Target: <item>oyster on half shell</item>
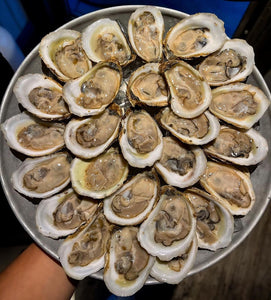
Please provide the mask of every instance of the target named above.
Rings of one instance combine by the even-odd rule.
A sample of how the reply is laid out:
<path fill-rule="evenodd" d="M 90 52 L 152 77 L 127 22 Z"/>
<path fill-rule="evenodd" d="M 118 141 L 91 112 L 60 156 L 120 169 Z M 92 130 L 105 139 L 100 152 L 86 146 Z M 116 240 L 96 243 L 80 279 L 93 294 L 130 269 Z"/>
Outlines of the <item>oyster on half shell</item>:
<path fill-rule="evenodd" d="M 160 199 L 157 204 L 148 217 L 140 226 L 138 234 L 138 239 L 142 247 L 146 249 L 151 255 L 156 256 L 163 261 L 168 261 L 186 251 L 190 245 L 195 235 L 196 229 L 196 219 L 193 215 L 193 210 L 191 205 L 183 194 L 172 186 L 163 186 L 161 189 Z"/>
<path fill-rule="evenodd" d="M 132 295 L 140 289 L 144 284 L 149 274 L 154 262 L 155 258 L 149 255 L 140 245 L 137 239 L 138 228 L 134 227 L 125 227 L 113 233 L 110 242 L 108 253 L 106 255 L 106 259 L 104 271 L 104 281 L 108 289 L 114 294 L 118 296 L 128 296 Z"/>

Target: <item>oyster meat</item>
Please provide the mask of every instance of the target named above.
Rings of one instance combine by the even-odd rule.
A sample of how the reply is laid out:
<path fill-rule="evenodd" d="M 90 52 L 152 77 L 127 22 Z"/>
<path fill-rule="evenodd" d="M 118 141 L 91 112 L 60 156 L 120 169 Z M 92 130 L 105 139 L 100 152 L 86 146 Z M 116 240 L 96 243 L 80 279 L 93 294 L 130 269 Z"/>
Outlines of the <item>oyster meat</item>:
<path fill-rule="evenodd" d="M 74 189 L 78 194 L 96 199 L 101 199 L 108 196 L 112 194 L 121 187 L 123 183 L 126 179 L 128 174 L 128 165 L 119 152 L 118 149 L 110 148 L 110 149 L 96 157 L 89 160 L 82 160 L 78 158 L 74 158 L 71 165 L 71 179 L 72 185 Z"/>
<path fill-rule="evenodd" d="M 175 138 L 169 136 L 163 138 L 163 150 L 161 159 L 155 163 L 155 167 L 158 173 L 162 176 L 166 183 L 180 188 L 191 186 L 197 182 L 202 174 L 205 172 L 206 166 L 207 161 L 205 156 L 203 150 L 198 147 L 190 147 L 183 144 Z"/>
<path fill-rule="evenodd" d="M 97 210 L 98 206 L 98 202 L 88 198 L 83 198 L 76 194 L 73 189 L 69 189 L 50 198 L 46 198 L 40 202 L 37 208 L 36 215 L 36 224 L 38 228 L 39 232 L 46 236 L 56 239 L 60 237 L 69 235 L 73 233 L 82 225 L 92 218 Z"/>
<path fill-rule="evenodd" d="M 67 124 L 64 137 L 67 148 L 74 154 L 79 157 L 86 158 L 90 158 L 95 157 L 105 151 L 113 142 L 118 136 L 121 120 L 121 114 L 120 110 L 117 105 L 113 104 L 103 112 L 97 116 L 93 116 L 89 118 L 81 119 L 73 119 Z"/>
<path fill-rule="evenodd" d="M 211 101 L 212 96 L 210 87 L 198 71 L 188 64 L 182 61 L 175 60 L 173 61 L 168 61 L 161 65 L 160 71 L 164 74 L 171 93 L 170 105 L 172 110 L 176 114 L 180 117 L 187 118 L 193 118 L 198 116 L 204 112 L 208 108 Z"/>
<path fill-rule="evenodd" d="M 107 221 L 102 212 L 100 212 L 95 217 L 95 218 L 84 225 L 75 233 L 66 238 L 59 248 L 58 251 L 60 262 L 67 275 L 77 280 L 80 280 L 91 274 L 95 273 L 104 267 L 104 258 L 107 248 L 107 244 L 109 240 L 113 226 Z"/>
<path fill-rule="evenodd" d="M 9 146 L 17 151 L 26 155 L 34 157 L 46 155 L 50 154 L 64 147 L 64 135 L 65 125 L 60 123 L 49 123 L 43 122 L 35 118 L 24 112 L 14 116 L 4 122 L 1 126 L 1 128 Z"/>
<path fill-rule="evenodd" d="M 218 19 L 216 15 L 209 13 L 196 13 L 198 14 L 191 15 L 185 18 L 179 22 L 169 30 L 164 41 L 166 53 L 167 57 L 170 59 L 178 57 L 184 59 L 189 59 L 202 56 L 206 56 L 216 51 L 221 48 L 227 38 L 225 33 L 224 24 L 222 20 Z"/>
<path fill-rule="evenodd" d="M 138 234 L 138 239 L 142 247 L 146 249 L 151 255 L 156 256 L 163 261 L 168 261 L 186 251 L 190 245 L 195 235 L 196 229 L 196 220 L 193 214 L 193 209 L 183 194 L 173 187 L 169 186 L 163 186 L 161 189 L 160 199 L 157 204 L 148 217 L 140 226 Z"/>
<path fill-rule="evenodd" d="M 156 202 L 158 198 L 160 187 L 160 183 L 158 177 L 154 171 L 146 171 L 136 175 L 128 182 L 124 184 L 122 188 L 112 195 L 111 197 L 104 199 L 104 213 L 107 219 L 111 222 L 120 225 L 136 225 L 142 222 L 148 215 L 152 209 Z"/>
<path fill-rule="evenodd" d="M 130 17 L 128 24 L 128 33 L 130 42 L 136 54 L 144 60 L 148 62 L 157 62 L 161 60 L 163 53 L 162 46 L 162 42 L 164 30 L 164 21 L 161 13 L 156 7 L 152 6 L 146 6 L 137 9 Z"/>
<path fill-rule="evenodd" d="M 11 181 L 15 189 L 19 192 L 27 196 L 34 198 L 44 198 L 49 197 L 55 194 L 60 191 L 69 184 L 70 180 L 70 166 L 69 157 L 67 153 L 59 153 L 51 155 L 33 159 L 27 158 L 12 175 Z"/>
<path fill-rule="evenodd" d="M 45 64 L 61 81 L 65 82 L 71 79 L 74 79 L 79 77 L 86 73 L 92 66 L 91 61 L 87 57 L 81 45 L 81 33 L 77 31 L 73 30 L 65 29 L 60 29 L 46 35 L 41 41 L 39 48 L 39 54 L 41 58 Z"/>
<path fill-rule="evenodd" d="M 204 175 L 200 178 L 200 183 L 207 192 L 214 196 L 216 200 L 229 210 L 233 215 L 246 215 L 250 211 L 253 206 L 255 202 L 255 196 L 249 174 L 243 172 L 232 166 L 225 165 L 213 162 L 208 161 L 206 170 Z"/>
<path fill-rule="evenodd" d="M 108 289 L 115 295 L 123 297 L 132 295 L 138 291 L 144 284 L 149 274 L 154 262 L 154 257 L 150 256 L 140 245 L 137 239 L 138 228 L 134 227 L 125 227 L 113 233 L 111 239 L 108 253 L 106 255 L 106 261 L 104 271 L 104 281 Z"/>

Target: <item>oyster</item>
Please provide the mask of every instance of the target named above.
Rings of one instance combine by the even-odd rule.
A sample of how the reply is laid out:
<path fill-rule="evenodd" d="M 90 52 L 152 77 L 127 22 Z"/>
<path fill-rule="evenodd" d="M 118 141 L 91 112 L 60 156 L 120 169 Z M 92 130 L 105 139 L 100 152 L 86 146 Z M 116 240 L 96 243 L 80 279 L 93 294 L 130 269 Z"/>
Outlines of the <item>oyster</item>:
<path fill-rule="evenodd" d="M 110 148 L 110 149 L 96 157 L 89 160 L 83 160 L 76 158 L 72 161 L 71 168 L 71 179 L 72 185 L 74 189 L 78 194 L 96 199 L 101 199 L 108 196 L 112 194 L 121 187 L 123 183 L 126 179 L 128 174 L 128 164 L 119 153 L 118 149 Z"/>
<path fill-rule="evenodd" d="M 201 145 L 206 144 L 216 138 L 219 133 L 220 125 L 218 119 L 214 116 L 208 111 L 206 111 L 202 114 L 197 117 L 190 119 L 183 118 L 178 116 L 168 107 L 162 110 L 156 117 L 156 118 L 162 126 L 169 131 L 176 137 L 183 142 L 187 144 L 197 145 Z"/>
<path fill-rule="evenodd" d="M 234 229 L 234 222 L 233 217 L 230 213 L 225 207 L 215 200 L 215 198 L 203 191 L 196 188 L 192 188 L 185 191 L 185 195 L 188 199 L 194 208 L 195 213 L 194 214 L 197 219 L 197 230 L 196 230 L 198 241 L 198 247 L 214 251 L 218 249 L 227 247 L 231 242 Z"/>
<path fill-rule="evenodd" d="M 254 57 L 254 53 L 253 49 L 245 40 L 237 39 L 231 39 L 226 41 L 221 49 L 207 57 L 199 66 L 199 72 L 211 86 L 217 86 L 245 80 L 247 76 L 251 74 L 252 71 L 255 64 Z"/>
<path fill-rule="evenodd" d="M 200 182 L 204 189 L 214 196 L 216 200 L 229 210 L 233 215 L 246 215 L 250 211 L 253 206 L 255 202 L 255 196 L 250 178 L 248 174 L 241 171 L 234 167 L 213 162 L 209 161 L 204 175 L 201 177 Z"/>
<path fill-rule="evenodd" d="M 64 147 L 64 135 L 65 125 L 58 123 L 49 123 L 43 122 L 35 118 L 24 112 L 20 114 L 14 116 L 4 122 L 1 126 L 1 128 L 9 146 L 17 151 L 26 155 L 34 157 L 46 155 L 50 154 Z"/>
<path fill-rule="evenodd" d="M 135 111 L 129 111 L 123 121 L 122 125 L 122 129 L 119 138 L 119 143 L 124 157 L 130 165 L 134 167 L 143 168 L 147 166 L 151 166 L 161 157 L 162 153 L 163 145 L 162 134 L 158 126 L 151 116 L 147 112 L 143 110 L 137 110 Z"/>
<path fill-rule="evenodd" d="M 106 256 L 106 261 L 104 271 L 104 281 L 108 289 L 114 294 L 121 297 L 133 295 L 135 293 L 143 286 L 148 276 L 154 262 L 154 257 L 150 256 L 140 245 L 137 239 L 138 228 L 134 227 L 125 227 L 113 233 L 111 238 L 109 250 Z"/>
<path fill-rule="evenodd" d="M 69 106 L 71 112 L 79 117 L 91 115 L 96 115 L 102 112 L 115 98 L 119 90 L 122 78 L 122 71 L 119 65 L 113 62 L 102 62 L 97 64 L 88 72 L 79 78 L 66 83 L 63 88 L 63 95 Z"/>
<path fill-rule="evenodd" d="M 117 137 L 119 132 L 121 120 L 121 114 L 120 110 L 117 106 L 113 104 L 107 109 L 99 115 L 88 118 L 82 119 L 73 119 L 67 124 L 64 137 L 66 146 L 71 152 L 77 156 L 84 158 L 90 158 L 95 157 L 105 151 L 112 143 Z"/>
<path fill-rule="evenodd" d="M 157 201 L 159 195 L 160 185 L 159 179 L 154 171 L 146 171 L 136 175 L 119 190 L 110 197 L 105 199 L 104 200 L 104 213 L 107 219 L 111 222 L 120 225 L 135 225 L 141 223 L 148 215 Z"/>
<path fill-rule="evenodd" d="M 186 251 L 189 247 L 195 235 L 196 229 L 196 220 L 193 214 L 193 209 L 186 199 L 183 194 L 173 187 L 169 186 L 163 186 L 161 189 L 160 199 L 157 204 L 148 217 L 140 226 L 138 234 L 138 239 L 142 247 L 146 249 L 149 254 L 156 256 L 163 261 L 168 261 Z"/>
<path fill-rule="evenodd" d="M 164 30 L 164 21 L 161 13 L 156 7 L 152 6 L 146 6 L 137 9 L 130 17 L 128 24 L 128 33 L 130 42 L 135 52 L 139 56 L 144 60 L 148 62 L 157 62 L 161 60 L 163 55 L 162 42 Z"/>
<path fill-rule="evenodd" d="M 86 27 L 82 33 L 82 45 L 85 51 L 89 58 L 94 62 L 113 60 L 117 61 L 121 66 L 125 66 L 135 59 L 135 55 L 133 55 L 130 49 L 122 30 L 117 21 L 106 18 L 97 21 Z"/>
<path fill-rule="evenodd" d="M 104 256 L 106 252 L 108 240 L 109 240 L 113 226 L 107 221 L 102 212 L 101 212 L 72 235 L 66 238 L 59 248 L 58 251 L 60 262 L 67 275 L 75 279 L 80 280 L 91 274 L 95 273 L 104 267 Z"/>
<path fill-rule="evenodd" d="M 212 93 L 213 97 L 209 108 L 211 112 L 221 119 L 235 126 L 242 128 L 249 129 L 262 117 L 264 113 L 270 105 L 270 101 L 260 89 L 252 85 L 240 83 L 236 83 L 212 89 Z"/>
<path fill-rule="evenodd" d="M 177 284 L 181 282 L 186 276 L 193 266 L 196 258 L 198 247 L 197 240 L 195 236 L 189 247 L 185 252 L 181 253 L 176 257 L 169 261 L 162 261 L 157 258 L 151 270 L 150 275 L 156 279 L 161 282 L 165 282 L 171 284 Z"/>
<path fill-rule="evenodd" d="M 197 182 L 202 174 L 205 172 L 206 166 L 207 161 L 205 156 L 203 150 L 198 147 L 190 147 L 183 144 L 175 138 L 169 136 L 163 138 L 163 151 L 161 159 L 155 163 L 155 167 L 159 174 L 162 176 L 166 183 L 180 188 L 191 186 Z"/>
<path fill-rule="evenodd" d="M 86 73 L 92 66 L 91 61 L 87 57 L 81 45 L 81 33 L 74 30 L 64 29 L 60 29 L 46 35 L 41 41 L 39 48 L 39 54 L 41 58 L 45 64 L 61 81 L 65 82 L 71 79 L 74 79 L 79 77 Z"/>
<path fill-rule="evenodd" d="M 66 236 L 75 232 L 78 228 L 89 220 L 93 217 L 98 207 L 98 203 L 92 199 L 82 198 L 77 195 L 71 188 L 50 198 L 45 199 L 40 202 L 37 208 L 36 213 L 36 224 L 39 232 L 46 236 L 56 239 L 63 236 Z"/>
<path fill-rule="evenodd" d="M 174 113 L 181 117 L 186 118 L 193 118 L 198 116 L 204 112 L 208 108 L 211 101 L 212 96 L 210 87 L 198 71 L 188 64 L 182 61 L 175 60 L 177 61 L 169 61 L 161 65 L 160 71 L 164 74 L 168 85 L 170 89 L 171 97 L 170 104 L 172 109 Z"/>
<path fill-rule="evenodd" d="M 169 95 L 170 95 L 166 85 L 166 83 L 159 71 L 159 63 L 149 63 L 142 66 L 132 73 L 129 79 L 127 91 L 127 95 L 132 105 L 135 106 L 136 104 L 140 105 L 157 106 L 166 106 L 168 103 Z"/>
<path fill-rule="evenodd" d="M 225 33 L 224 24 L 222 20 L 218 19 L 216 15 L 209 13 L 198 13 L 193 15 L 192 15 L 185 18 L 179 22 L 168 31 L 164 43 L 167 57 L 170 59 L 175 58 L 189 59 L 202 56 L 206 56 L 220 49 L 224 43 L 227 37 Z"/>
<path fill-rule="evenodd" d="M 70 113 L 67 105 L 63 98 L 62 91 L 62 86 L 52 79 L 44 75 L 36 73 L 37 74 L 29 74 L 19 77 L 15 85 L 13 90 L 16 97 L 19 103 L 27 110 L 32 114 L 42 119 L 47 120 L 61 120 L 69 117 Z"/>
<path fill-rule="evenodd" d="M 266 156 L 268 152 L 268 144 L 265 138 L 258 132 L 252 128 L 246 131 L 242 131 L 226 126 L 222 126 L 219 134 L 215 140 L 211 144 L 205 145 L 204 150 L 206 154 L 210 156 L 218 159 L 224 161 L 229 162 L 240 165 L 254 165 L 262 161 Z"/>
<path fill-rule="evenodd" d="M 34 198 L 44 198 L 49 197 L 59 192 L 69 184 L 70 180 L 70 166 L 69 157 L 67 153 L 58 153 L 52 155 L 43 157 L 30 159 L 31 158 L 26 159 L 12 175 L 11 181 L 15 189 L 19 192 L 27 196 Z"/>

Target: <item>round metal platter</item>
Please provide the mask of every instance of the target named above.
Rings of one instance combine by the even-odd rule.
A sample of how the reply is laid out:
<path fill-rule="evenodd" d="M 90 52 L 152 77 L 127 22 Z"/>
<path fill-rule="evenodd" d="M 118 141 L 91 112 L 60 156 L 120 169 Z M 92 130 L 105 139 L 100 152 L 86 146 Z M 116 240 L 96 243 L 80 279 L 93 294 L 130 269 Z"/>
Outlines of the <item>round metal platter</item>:
<path fill-rule="evenodd" d="M 228 254 L 244 240 L 259 220 L 267 206 L 271 195 L 271 178 L 270 174 L 271 164 L 271 153 L 270 150 L 265 160 L 256 167 L 252 172 L 251 177 L 256 196 L 256 202 L 253 208 L 245 217 L 239 218 L 235 218 L 235 230 L 231 244 L 226 248 L 213 252 L 206 250 L 199 250 L 196 261 L 193 268 L 188 275 L 194 274 L 212 265 Z M 62 240 L 54 240 L 41 235 L 36 228 L 35 219 L 35 215 L 37 203 L 30 199 L 25 198 L 13 189 L 10 178 L 12 174 L 26 157 L 10 149 L 4 139 L 1 132 L 1 146 L 0 155 L 1 179 L 4 191 L 8 201 L 16 216 L 22 225 L 35 242 L 41 246 L 46 252 L 54 258 L 58 260 L 57 250 Z M 7 119 L 16 114 L 20 113 L 20 108 L 13 92 L 13 87 L 19 76 L 30 73 L 42 73 L 42 67 L 41 60 L 38 54 L 38 45 L 26 58 L 14 75 L 8 87 L 3 99 L 0 114 L 0 122 L 2 123 Z M 68 23 L 61 27 L 81 31 L 90 24 L 99 19 L 106 17 L 120 21 L 126 31 L 130 16 L 139 6 L 132 6 L 122 6 L 105 9 L 82 16 Z M 187 16 L 186 14 L 170 9 L 160 7 L 165 23 L 165 33 L 180 20 Z M 269 108 L 256 127 L 268 141 L 271 150 L 271 109 Z M 246 82 L 259 86 L 267 96 L 271 98 L 269 90 L 256 66 Z M 90 276 L 100 279 L 103 279 L 103 270 L 102 270 Z M 146 284 L 154 284 L 159 282 L 150 277 Z"/>

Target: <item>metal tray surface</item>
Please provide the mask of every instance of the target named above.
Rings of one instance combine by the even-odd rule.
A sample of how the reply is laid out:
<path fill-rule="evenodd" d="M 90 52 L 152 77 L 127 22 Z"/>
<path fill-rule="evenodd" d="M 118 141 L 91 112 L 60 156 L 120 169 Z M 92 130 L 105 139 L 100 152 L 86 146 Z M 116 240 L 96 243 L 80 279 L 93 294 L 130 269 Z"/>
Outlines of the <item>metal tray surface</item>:
<path fill-rule="evenodd" d="M 239 218 L 235 218 L 235 230 L 231 244 L 226 248 L 218 250 L 214 252 L 206 250 L 199 250 L 194 266 L 188 275 L 191 275 L 201 271 L 217 262 L 228 254 L 244 240 L 254 227 L 264 212 L 267 206 L 271 196 L 271 179 L 270 175 L 271 163 L 271 152 L 269 151 L 268 155 L 263 162 L 258 165 L 252 172 L 251 177 L 256 196 L 256 201 L 254 207 L 245 217 Z M 24 228 L 36 243 L 42 247 L 49 255 L 58 260 L 57 250 L 62 240 L 54 240 L 41 235 L 36 228 L 35 219 L 35 215 L 37 203 L 30 199 L 25 198 L 13 189 L 10 178 L 12 174 L 26 157 L 10 149 L 5 141 L 1 132 L 0 169 L 1 181 L 8 201 L 14 213 Z M 0 114 L 0 122 L 2 123 L 7 119 L 20 112 L 20 108 L 13 92 L 13 87 L 19 76 L 30 73 L 42 73 L 42 69 L 41 60 L 38 54 L 38 46 L 36 46 L 23 62 L 14 75 L 7 89 L 2 102 Z M 98 19 L 107 17 L 119 20 L 126 31 L 130 15 L 140 6 L 130 5 L 132 6 L 122 6 L 104 9 L 91 13 L 85 15 L 75 19 L 61 27 L 73 29 L 81 31 L 87 26 Z M 174 10 L 160 7 L 165 23 L 165 33 L 180 20 L 187 16 L 187 14 Z M 271 109 L 270 107 L 258 123 L 257 128 L 268 141 L 269 147 L 271 150 Z M 262 89 L 265 94 L 271 99 L 271 95 L 265 82 L 257 68 L 255 66 L 253 72 L 249 77 L 247 82 L 255 85 Z M 90 276 L 95 278 L 102 279 L 103 272 L 102 270 Z M 146 284 L 155 284 L 159 282 L 149 277 Z"/>

